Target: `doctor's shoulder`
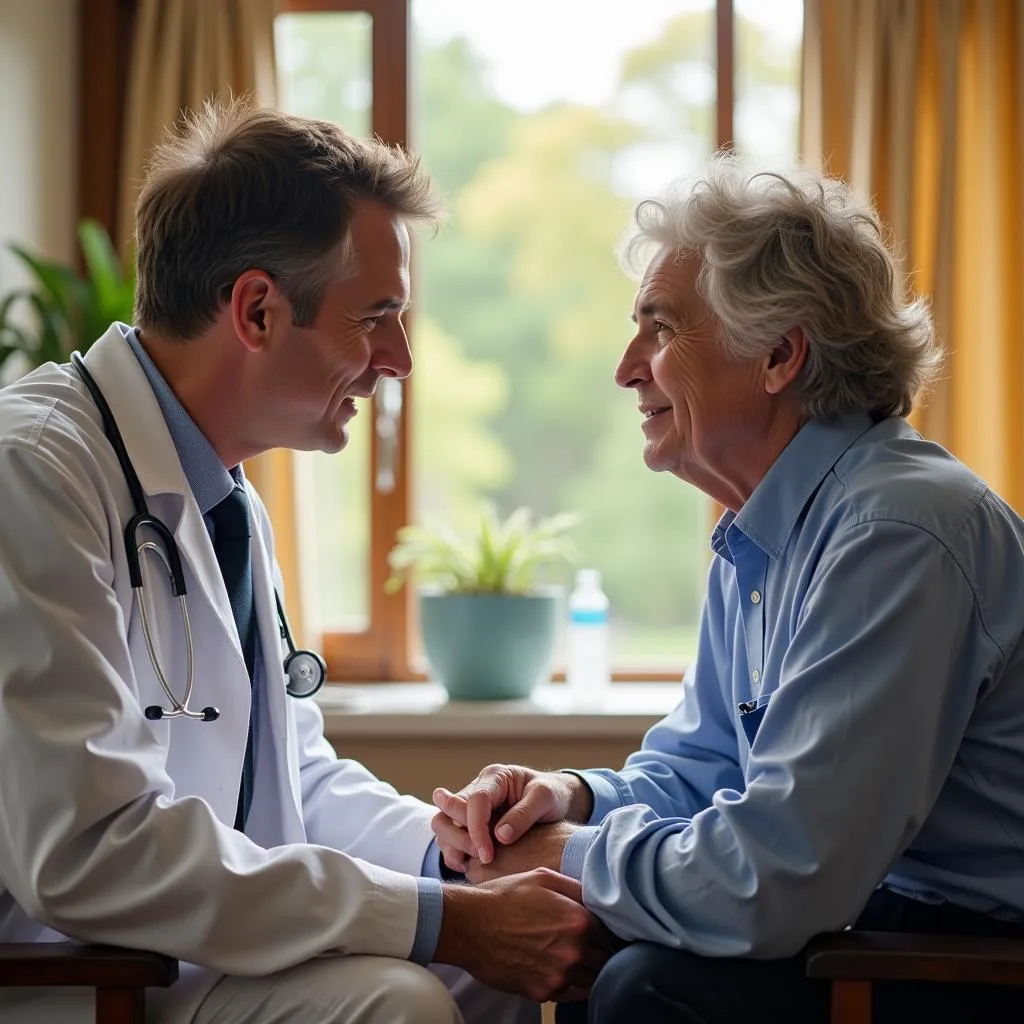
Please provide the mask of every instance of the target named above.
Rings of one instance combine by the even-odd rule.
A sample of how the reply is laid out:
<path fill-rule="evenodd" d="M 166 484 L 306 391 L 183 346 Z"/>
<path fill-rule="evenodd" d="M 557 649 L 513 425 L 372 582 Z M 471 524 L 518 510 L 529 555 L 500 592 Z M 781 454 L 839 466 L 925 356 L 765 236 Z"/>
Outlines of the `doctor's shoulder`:
<path fill-rule="evenodd" d="M 86 445 L 95 437 L 103 437 L 101 421 L 89 404 L 88 396 L 76 383 L 70 364 L 47 363 L 1 388 L 0 393 L 0 443 L 15 442 L 33 447 L 50 442 L 68 444 L 77 441 Z"/>
<path fill-rule="evenodd" d="M 112 460 L 116 468 L 116 460 L 103 433 L 101 422 L 84 394 L 73 383 L 69 367 L 48 363 L 0 389 L 0 494 L 27 482 L 30 475 L 42 487 L 42 480 L 49 480 L 55 497 L 61 491 L 100 509 L 97 493 L 107 489 Z"/>

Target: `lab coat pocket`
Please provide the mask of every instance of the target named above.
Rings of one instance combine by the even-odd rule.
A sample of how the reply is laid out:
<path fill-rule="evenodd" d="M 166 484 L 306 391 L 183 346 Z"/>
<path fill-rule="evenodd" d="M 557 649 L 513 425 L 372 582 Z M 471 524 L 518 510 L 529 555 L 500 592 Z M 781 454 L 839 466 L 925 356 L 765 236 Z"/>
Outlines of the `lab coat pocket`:
<path fill-rule="evenodd" d="M 749 745 L 751 748 L 771 698 L 770 693 L 751 701 L 743 702 L 738 706 L 740 722 Z"/>

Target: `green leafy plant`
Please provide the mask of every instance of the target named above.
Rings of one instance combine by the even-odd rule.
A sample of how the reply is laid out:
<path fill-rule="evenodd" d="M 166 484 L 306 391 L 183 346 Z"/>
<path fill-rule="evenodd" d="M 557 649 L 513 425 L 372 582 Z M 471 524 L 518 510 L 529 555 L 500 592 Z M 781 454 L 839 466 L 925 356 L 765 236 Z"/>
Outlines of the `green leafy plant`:
<path fill-rule="evenodd" d="M 51 361 L 64 362 L 73 350 L 84 351 L 105 332 L 113 321 L 132 322 L 135 282 L 133 260 L 123 267 L 103 226 L 95 220 L 85 219 L 78 224 L 78 238 L 85 266 L 84 274 L 65 264 L 40 258 L 15 245 L 9 245 L 9 250 L 23 262 L 33 277 L 29 285 L 9 292 L 0 301 L 0 369 L 10 356 L 20 353 L 32 367 Z"/>
<path fill-rule="evenodd" d="M 392 575 L 385 588 L 392 593 L 413 576 L 420 585 L 436 588 L 447 593 L 467 594 L 480 593 L 525 594 L 547 580 L 548 573 L 557 566 L 573 562 L 576 556 L 575 547 L 567 533 L 578 521 L 577 515 L 566 513 L 534 521 L 531 510 L 519 507 L 503 523 L 489 504 L 483 510 L 473 530 L 461 534 L 446 526 L 411 525 L 400 530 L 397 543 L 388 557 Z"/>

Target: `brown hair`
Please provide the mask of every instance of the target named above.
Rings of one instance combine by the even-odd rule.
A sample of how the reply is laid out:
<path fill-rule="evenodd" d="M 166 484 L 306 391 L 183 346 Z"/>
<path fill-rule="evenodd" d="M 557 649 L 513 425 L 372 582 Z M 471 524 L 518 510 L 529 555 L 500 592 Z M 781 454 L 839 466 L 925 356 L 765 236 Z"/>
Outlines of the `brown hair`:
<path fill-rule="evenodd" d="M 328 280 L 343 270 L 349 256 L 350 225 L 355 203 L 361 199 L 377 200 L 408 222 L 437 222 L 441 204 L 418 159 L 396 147 L 353 137 L 334 124 L 252 107 L 245 100 L 206 103 L 198 113 L 189 114 L 152 157 L 136 209 L 136 324 L 181 341 L 195 336 L 211 324 L 238 276 L 251 267 L 266 271 L 292 304 L 295 324 L 307 327 L 315 318 Z"/>

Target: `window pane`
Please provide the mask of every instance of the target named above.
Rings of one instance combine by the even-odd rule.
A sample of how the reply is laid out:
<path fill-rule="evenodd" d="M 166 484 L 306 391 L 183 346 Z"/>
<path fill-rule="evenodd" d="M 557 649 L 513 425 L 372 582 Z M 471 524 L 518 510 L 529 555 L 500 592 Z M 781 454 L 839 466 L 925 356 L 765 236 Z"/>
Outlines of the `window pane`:
<path fill-rule="evenodd" d="M 737 148 L 748 162 L 759 167 L 783 168 L 793 163 L 798 149 L 797 133 L 800 96 L 800 73 L 803 3 L 799 0 L 736 0 L 737 72 L 734 128 Z"/>
<path fill-rule="evenodd" d="M 360 403 L 360 414 L 349 424 L 350 442 L 342 454 L 296 453 L 296 486 L 303 584 L 309 636 L 324 632 L 365 631 L 369 621 L 369 515 L 371 498 L 369 464 L 371 417 L 369 404 Z M 290 112 L 337 122 L 354 134 L 369 135 L 371 111 L 371 18 L 366 12 L 281 14 L 275 21 L 275 39 L 281 107 Z"/>
<path fill-rule="evenodd" d="M 525 503 L 542 515 L 572 508 L 584 517 L 577 534 L 583 564 L 601 569 L 612 607 L 614 656 L 618 666 L 677 666 L 691 656 L 707 564 L 709 502 L 678 479 L 646 470 L 636 397 L 615 387 L 611 375 L 628 338 L 635 285 L 618 269 L 613 252 L 637 199 L 660 191 L 673 175 L 697 172 L 714 148 L 714 18 L 712 1 L 646 0 L 604 5 L 595 17 L 593 0 L 527 0 L 501 5 L 469 0 L 413 0 L 415 69 L 413 142 L 449 200 L 450 219 L 437 236 L 418 247 L 413 388 L 416 505 L 419 518 L 464 520 L 485 497 L 505 512 Z"/>
<path fill-rule="evenodd" d="M 275 56 L 277 67 L 280 107 L 287 112 L 336 122 L 355 135 L 368 136 L 370 129 L 372 91 L 371 75 L 372 17 L 364 12 L 282 14 L 275 18 Z"/>

